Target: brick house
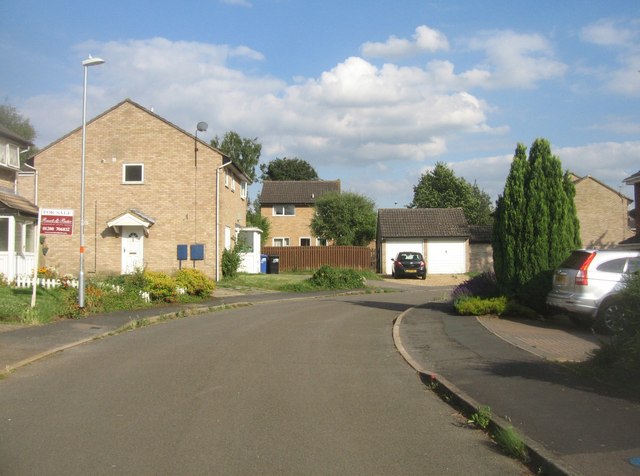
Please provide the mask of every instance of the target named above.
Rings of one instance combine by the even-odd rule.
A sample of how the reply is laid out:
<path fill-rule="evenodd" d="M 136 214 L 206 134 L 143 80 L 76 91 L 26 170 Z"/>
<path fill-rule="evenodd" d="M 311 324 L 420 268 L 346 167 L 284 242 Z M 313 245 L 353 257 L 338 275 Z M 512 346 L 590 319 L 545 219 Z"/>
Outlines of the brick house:
<path fill-rule="evenodd" d="M 575 203 L 580 226 L 581 241 L 584 248 L 608 248 L 614 246 L 633 235 L 628 225 L 628 208 L 632 201 L 630 198 L 604 184 L 591 176 L 580 177 L 574 174 L 570 174 L 576 190 Z"/>
<path fill-rule="evenodd" d="M 377 236 L 378 272 L 390 275 L 394 257 L 401 251 L 413 251 L 422 253 L 427 263 L 427 274 L 460 274 L 467 273 L 470 268 L 470 229 L 462 208 L 393 208 L 393 209 L 378 209 Z"/>
<path fill-rule="evenodd" d="M 36 228 L 38 213 L 38 207 L 25 196 L 19 193 L 18 175 L 20 170 L 20 152 L 33 144 L 1 125 L 0 124 L 0 274 L 9 281 L 14 280 L 16 276 L 29 276 L 33 274 L 36 264 L 35 254 L 36 242 Z"/>
<path fill-rule="evenodd" d="M 315 237 L 311 231 L 310 224 L 314 214 L 314 206 L 316 199 L 329 192 L 340 192 L 340 180 L 332 181 L 264 181 L 260 197 L 261 215 L 270 222 L 270 246 L 320 246 L 327 245 L 327 241 L 321 237 Z"/>
<path fill-rule="evenodd" d="M 230 247 L 239 230 L 245 224 L 248 177 L 221 152 L 128 98 L 87 123 L 85 173 L 85 271 L 86 275 L 129 273 L 140 267 L 170 273 L 182 266 L 196 267 L 212 277 L 220 278 L 220 262 L 223 249 Z M 78 128 L 44 148 L 33 157 L 37 177 L 37 194 L 39 207 L 75 210 L 74 236 L 46 235 L 43 244 L 42 264 L 55 268 L 60 273 L 77 275 L 79 268 L 79 236 L 82 130 Z M 189 250 L 188 256 L 180 256 L 177 245 L 182 245 L 179 251 Z"/>

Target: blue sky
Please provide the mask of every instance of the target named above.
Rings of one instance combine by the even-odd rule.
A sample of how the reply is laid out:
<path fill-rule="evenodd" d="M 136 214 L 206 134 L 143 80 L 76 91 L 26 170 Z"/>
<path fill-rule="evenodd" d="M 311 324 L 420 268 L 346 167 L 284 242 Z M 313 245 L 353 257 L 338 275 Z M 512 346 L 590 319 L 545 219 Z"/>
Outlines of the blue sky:
<path fill-rule="evenodd" d="M 0 87 L 2 98 L 31 120 L 37 132 L 36 144 L 42 147 L 82 124 L 82 60 L 91 54 L 107 61 L 89 71 L 88 117 L 93 117 L 128 97 L 190 132 L 200 120 L 210 124 L 207 132 L 198 136 L 206 140 L 233 130 L 246 137 L 257 137 L 263 145 L 262 162 L 284 157 L 299 157 L 312 164 L 324 180 L 342 179 L 342 189 L 370 196 L 378 207 L 406 206 L 421 175 L 441 161 L 495 198 L 502 192 L 517 142 L 529 145 L 538 137 L 548 138 L 564 166 L 579 175 L 590 175 L 630 197 L 633 191 L 621 181 L 640 169 L 640 3 L 636 0 L 558 0 L 414 1 L 255 0 L 147 1 L 4 0 L 0 5 L 0 60 L 3 65 Z M 253 198 L 260 191 L 260 183 L 249 188 Z"/>

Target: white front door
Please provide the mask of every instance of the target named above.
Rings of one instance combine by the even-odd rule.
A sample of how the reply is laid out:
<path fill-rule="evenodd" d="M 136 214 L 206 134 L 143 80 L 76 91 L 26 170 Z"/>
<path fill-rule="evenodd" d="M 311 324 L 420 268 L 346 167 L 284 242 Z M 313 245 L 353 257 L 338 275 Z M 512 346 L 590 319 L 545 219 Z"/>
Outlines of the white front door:
<path fill-rule="evenodd" d="M 122 246 L 122 274 L 129 274 L 134 273 L 137 269 L 142 269 L 144 265 L 143 248 L 144 228 L 136 226 L 122 226 L 122 236 L 121 240 Z"/>

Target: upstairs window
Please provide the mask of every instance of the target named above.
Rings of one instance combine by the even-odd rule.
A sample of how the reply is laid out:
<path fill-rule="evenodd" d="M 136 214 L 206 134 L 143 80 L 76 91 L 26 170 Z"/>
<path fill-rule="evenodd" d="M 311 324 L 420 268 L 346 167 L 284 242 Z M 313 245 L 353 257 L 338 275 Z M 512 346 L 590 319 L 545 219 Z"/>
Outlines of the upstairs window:
<path fill-rule="evenodd" d="M 140 184 L 144 183 L 144 168 L 143 164 L 123 164 L 123 184 Z"/>
<path fill-rule="evenodd" d="M 291 204 L 286 204 L 284 205 L 274 205 L 273 208 L 273 215 L 276 216 L 294 216 L 295 214 L 295 206 Z"/>
<path fill-rule="evenodd" d="M 19 169 L 20 165 L 19 151 L 19 147 L 14 144 L 4 142 L 0 142 L 0 165 L 4 165 L 9 166 L 13 168 Z"/>
<path fill-rule="evenodd" d="M 247 182 L 244 182 L 244 180 L 241 184 L 241 197 L 242 199 L 246 199 L 247 195 Z"/>

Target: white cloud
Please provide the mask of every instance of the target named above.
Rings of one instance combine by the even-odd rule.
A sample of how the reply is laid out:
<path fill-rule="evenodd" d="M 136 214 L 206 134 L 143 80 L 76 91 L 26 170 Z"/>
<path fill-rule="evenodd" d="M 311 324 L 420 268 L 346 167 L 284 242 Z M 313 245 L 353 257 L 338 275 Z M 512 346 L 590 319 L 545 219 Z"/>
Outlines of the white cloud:
<path fill-rule="evenodd" d="M 362 54 L 366 57 L 397 58 L 419 54 L 425 52 L 435 52 L 441 50 L 449 50 L 449 44 L 445 34 L 423 25 L 416 28 L 415 32 L 411 40 L 398 38 L 394 36 L 390 36 L 386 42 L 366 42 L 361 47 Z"/>
<path fill-rule="evenodd" d="M 484 34 L 471 40 L 470 45 L 471 49 L 484 51 L 486 58 L 486 64 L 477 66 L 472 75 L 477 80 L 485 82 L 484 86 L 494 88 L 534 88 L 540 81 L 563 77 L 568 67 L 561 62 L 554 59 L 553 49 L 549 42 L 543 36 L 536 34 L 521 34 L 510 31 L 498 31 Z"/>
<path fill-rule="evenodd" d="M 588 25 L 582 29 L 580 35 L 583 41 L 603 46 L 630 46 L 638 36 L 638 32 L 617 21 L 610 19 L 603 19 L 592 24 Z"/>

